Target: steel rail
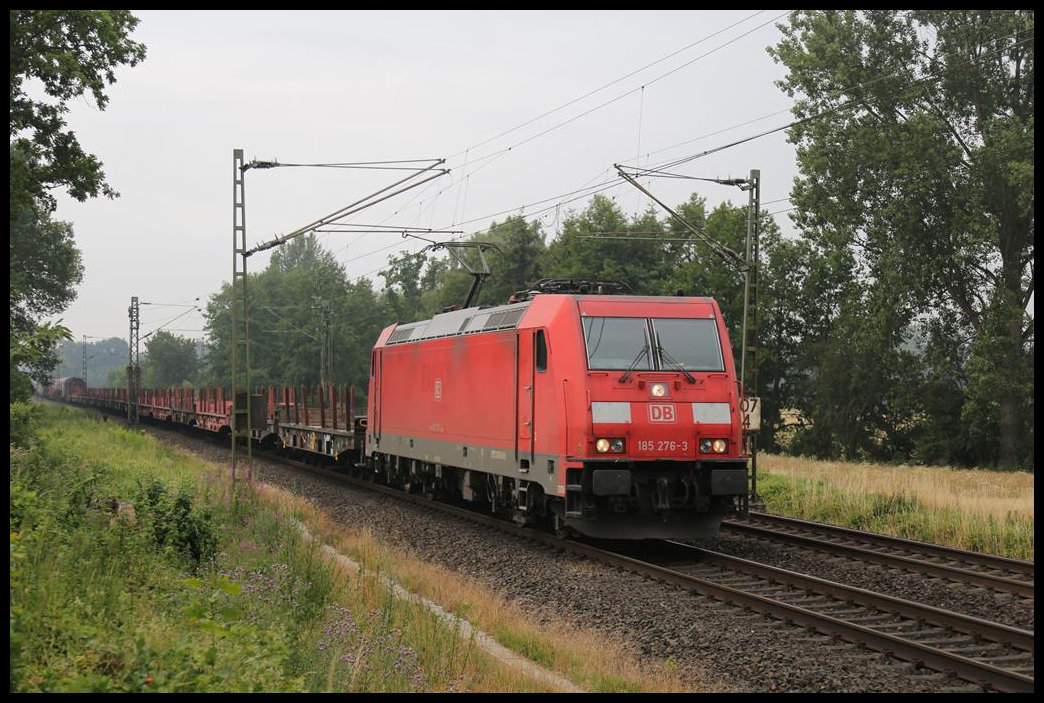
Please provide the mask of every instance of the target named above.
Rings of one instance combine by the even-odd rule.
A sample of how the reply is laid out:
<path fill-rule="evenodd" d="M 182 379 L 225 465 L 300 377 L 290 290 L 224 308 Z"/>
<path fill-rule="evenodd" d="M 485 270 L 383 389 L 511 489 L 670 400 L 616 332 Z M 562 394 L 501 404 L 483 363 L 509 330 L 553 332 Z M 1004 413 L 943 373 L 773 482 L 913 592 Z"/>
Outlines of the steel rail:
<path fill-rule="evenodd" d="M 971 555 L 964 564 L 986 565 L 989 559 L 974 559 L 991 556 L 946 547 L 857 531 L 784 518 L 778 522 L 784 529 L 793 527 L 841 539 L 859 540 L 864 547 L 750 524 L 733 520 L 723 521 L 723 530 L 781 542 L 796 544 L 843 556 L 854 556 L 861 560 L 904 569 L 927 575 L 993 589 L 1030 599 L 1034 599 L 1034 584 L 1032 580 L 1032 562 L 1005 561 L 1030 565 L 1029 581 L 925 560 L 942 554 L 952 562 L 956 557 L 949 554 Z M 886 552 L 876 548 L 923 552 L 915 557 Z M 924 550 L 918 550 L 918 545 L 924 545 Z M 758 514 L 756 519 L 761 520 L 762 516 Z"/>
<path fill-rule="evenodd" d="M 433 500 L 421 495 L 406 493 L 399 489 L 348 476 L 344 473 L 279 457 L 279 461 L 466 520 L 524 539 L 583 556 L 703 595 L 756 611 L 873 649 L 906 661 L 917 662 L 934 670 L 951 673 L 959 678 L 1003 692 L 1033 692 L 1034 677 L 855 623 L 690 574 L 580 542 L 560 539 L 552 535 L 517 526 L 503 519 Z M 1033 652 L 1033 633 L 1015 628 L 847 586 L 700 549 L 710 559 L 733 562 L 735 570 L 750 573 L 760 570 L 778 580 L 783 578 L 848 595 L 847 601 L 857 595 L 869 602 L 875 600 L 890 609 L 902 610 L 907 618 L 938 622 L 950 621 L 952 629 L 976 637 L 982 637 L 1026 651 Z M 690 550 L 699 548 L 667 542 Z"/>
<path fill-rule="evenodd" d="M 765 513 L 750 512 L 751 519 L 791 528 L 825 532 L 861 541 L 866 541 L 898 549 L 905 549 L 937 558 L 944 558 L 992 569 L 1010 572 L 1032 581 L 1034 576 L 1035 562 L 1016 559 L 914 540 L 860 530 Z"/>
<path fill-rule="evenodd" d="M 1031 692 L 1035 689 L 1033 677 L 953 652 L 949 652 L 862 625 L 690 574 L 580 542 L 560 539 L 552 535 L 516 526 L 508 521 L 372 482 L 349 476 L 345 473 L 268 454 L 270 459 L 402 500 L 417 504 L 521 538 L 592 559 L 703 595 L 755 611 L 888 654 L 902 660 L 914 662 L 1002 692 Z M 705 561 L 731 562 L 735 570 L 747 574 L 759 572 L 777 582 L 785 578 L 811 585 L 818 590 L 850 594 L 838 602 L 850 601 L 852 594 L 886 603 L 889 615 L 900 607 L 907 613 L 919 612 L 925 621 L 950 619 L 974 637 L 995 638 L 1024 651 L 1033 652 L 1033 633 L 866 591 L 677 543 L 665 542 L 672 546 L 701 552 Z"/>

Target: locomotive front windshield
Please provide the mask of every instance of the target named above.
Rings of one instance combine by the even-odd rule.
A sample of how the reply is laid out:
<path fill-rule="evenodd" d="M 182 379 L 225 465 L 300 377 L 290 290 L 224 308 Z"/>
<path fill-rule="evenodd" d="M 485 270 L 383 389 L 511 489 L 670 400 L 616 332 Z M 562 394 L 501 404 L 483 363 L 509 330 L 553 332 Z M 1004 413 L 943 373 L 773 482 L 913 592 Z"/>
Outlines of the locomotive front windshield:
<path fill-rule="evenodd" d="M 583 325 L 589 370 L 645 370 L 724 371 L 724 364 L 721 345 L 715 319 L 583 317 Z"/>
<path fill-rule="evenodd" d="M 719 340 L 716 320 L 712 319 L 659 318 L 651 320 L 658 346 L 660 368 L 665 370 L 672 369 L 681 369 L 689 371 L 724 371 L 721 342 Z"/>
<path fill-rule="evenodd" d="M 631 368 L 642 370 L 652 369 L 652 359 L 649 353 L 650 343 L 647 319 L 641 318 L 584 317 L 583 322 L 589 369 L 598 370 L 626 369 Z"/>

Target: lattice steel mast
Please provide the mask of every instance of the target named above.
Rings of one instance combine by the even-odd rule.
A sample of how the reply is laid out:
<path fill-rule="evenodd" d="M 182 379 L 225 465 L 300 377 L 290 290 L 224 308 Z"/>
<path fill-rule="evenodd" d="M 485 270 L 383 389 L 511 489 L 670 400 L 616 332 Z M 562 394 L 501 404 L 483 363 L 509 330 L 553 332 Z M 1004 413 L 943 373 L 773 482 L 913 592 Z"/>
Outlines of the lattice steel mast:
<path fill-rule="evenodd" d="M 139 355 L 140 310 L 138 297 L 134 295 L 131 299 L 131 304 L 128 309 L 130 330 L 129 335 L 129 360 L 127 370 L 127 418 L 129 423 L 137 424 L 139 420 L 139 398 L 141 374 Z"/>

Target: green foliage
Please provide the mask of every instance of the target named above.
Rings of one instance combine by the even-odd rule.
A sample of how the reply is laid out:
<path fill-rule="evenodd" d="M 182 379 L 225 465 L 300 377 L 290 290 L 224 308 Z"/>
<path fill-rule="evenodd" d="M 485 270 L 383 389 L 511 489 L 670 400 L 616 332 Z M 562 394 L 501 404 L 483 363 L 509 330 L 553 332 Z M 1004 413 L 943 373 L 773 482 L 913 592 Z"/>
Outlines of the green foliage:
<path fill-rule="evenodd" d="M 145 340 L 145 352 L 142 364 L 143 386 L 148 388 L 180 386 L 185 382 L 193 383 L 198 382 L 199 362 L 196 350 L 196 343 L 192 340 L 160 329 Z"/>
<path fill-rule="evenodd" d="M 115 337 L 102 340 L 88 340 L 86 345 L 87 371 L 84 379 L 89 387 L 110 387 L 114 385 L 123 386 L 126 382 L 126 367 L 129 357 L 128 341 Z M 83 361 L 85 348 L 82 340 L 66 340 L 58 346 L 57 352 L 61 362 L 54 372 L 55 377 L 84 376 Z M 110 383 L 110 375 L 114 372 L 118 373 L 116 384 Z"/>
<path fill-rule="evenodd" d="M 449 253 L 441 258 L 412 255 L 392 260 L 392 266 L 385 277 L 388 284 L 384 292 L 391 308 L 405 317 L 397 318 L 401 322 L 433 316 L 450 307 L 463 305 L 476 279 L 470 271 L 483 272 L 483 256 L 491 274 L 483 280 L 473 305 L 501 305 L 507 303 L 514 292 L 526 290 L 544 275 L 547 247 L 538 221 L 527 222 L 521 216 L 511 216 L 501 223 L 494 222 L 483 232 L 478 233 L 462 244 L 489 244 L 480 258 L 477 248 L 465 246 L 448 249 Z M 405 293 L 418 285 L 419 291 L 412 294 L 415 302 L 419 299 L 419 308 L 408 308 L 409 298 Z M 426 263 L 421 275 L 417 267 Z"/>
<path fill-rule="evenodd" d="M 37 441 L 24 450 L 12 448 L 11 479 L 12 492 L 10 514 L 12 530 L 20 530 L 26 525 L 36 528 L 38 520 L 51 523 L 62 529 L 71 530 L 81 527 L 87 519 L 89 510 L 98 510 L 100 505 L 99 479 L 101 474 L 96 468 L 77 462 L 49 441 Z M 41 512 L 34 510 L 37 504 L 35 499 L 24 506 L 18 504 L 18 496 L 36 496 L 45 510 Z"/>
<path fill-rule="evenodd" d="M 647 239 L 667 237 L 665 229 L 650 211 L 630 222 L 619 206 L 611 199 L 596 194 L 585 210 L 570 216 L 563 222 L 561 233 L 547 248 L 547 263 L 544 276 L 628 283 L 633 294 L 658 294 L 669 267 L 666 250 Z M 628 234 L 636 238 L 628 241 Z"/>
<path fill-rule="evenodd" d="M 303 678 L 285 676 L 292 656 L 287 632 L 269 622 L 248 622 L 243 619 L 243 587 L 225 576 L 211 574 L 205 579 L 184 579 L 180 601 L 185 603 L 181 610 L 187 627 L 173 646 L 166 645 L 160 651 L 144 651 L 136 657 L 150 681 L 148 690 L 155 692 L 303 692 Z M 145 650 L 144 638 L 139 635 L 138 648 Z M 162 663 L 161 667 L 153 666 L 158 661 Z"/>
<path fill-rule="evenodd" d="M 64 309 L 72 300 L 83 273 L 80 254 L 74 244 L 70 224 L 52 220 L 49 214 L 55 209 L 54 188 L 63 188 L 80 201 L 100 195 L 117 196 L 105 181 L 98 158 L 84 151 L 64 121 L 70 101 L 82 99 L 89 93 L 99 110 L 107 104 L 106 87 L 115 81 L 114 68 L 123 64 L 134 65 L 144 58 L 145 48 L 127 37 L 139 21 L 127 10 L 10 10 L 10 188 L 11 244 L 10 270 L 11 402 L 28 397 L 30 379 L 43 383 L 57 361 L 54 346 L 68 335 L 62 327 L 39 324 L 41 320 Z M 33 85 L 42 85 L 46 98 L 36 98 Z"/>
<path fill-rule="evenodd" d="M 603 675 L 605 676 L 591 677 L 590 684 L 590 689 L 592 693 L 641 693 L 641 688 L 639 684 L 620 676 L 610 675 Z"/>
<path fill-rule="evenodd" d="M 59 341 L 71 338 L 69 330 L 60 324 L 47 323 L 35 326 L 30 332 L 17 334 L 12 330 L 10 337 L 10 402 L 19 402 L 27 400 L 32 392 L 32 382 L 43 384 L 50 382 L 50 371 L 57 364 L 56 348 Z"/>
<path fill-rule="evenodd" d="M 530 285 L 544 276 L 545 260 L 547 249 L 539 221 L 526 222 L 522 216 L 511 216 L 501 223 L 494 221 L 484 233 L 475 236 L 475 241 L 484 241 L 498 247 L 487 254 L 491 275 L 483 285 L 478 298 L 478 303 L 496 305 L 505 304 L 513 293 L 527 289 Z"/>
<path fill-rule="evenodd" d="M 73 197 L 81 201 L 100 195 L 113 197 L 117 194 L 107 185 L 98 158 L 83 151 L 76 137 L 64 122 L 70 102 L 90 96 L 98 109 L 104 110 L 108 101 L 105 89 L 115 81 L 114 69 L 125 64 L 133 66 L 145 58 L 145 46 L 128 39 L 139 20 L 128 10 L 10 10 L 10 62 L 11 212 L 23 212 L 40 204 L 47 210 L 54 210 L 54 201 L 47 191 L 57 187 L 65 187 Z M 35 98 L 26 90 L 32 82 L 40 82 L 50 101 Z"/>
<path fill-rule="evenodd" d="M 540 637 L 531 632 L 513 629 L 509 626 L 502 626 L 493 633 L 497 641 L 526 658 L 546 667 L 550 667 L 554 665 L 553 653 L 546 642 L 542 641 Z"/>
<path fill-rule="evenodd" d="M 151 534 L 156 544 L 163 549 L 180 556 L 186 557 L 197 567 L 212 558 L 216 552 L 218 542 L 214 517 L 209 510 L 193 505 L 193 491 L 187 486 L 182 486 L 174 493 L 162 481 L 154 479 L 140 483 L 134 504 L 139 517 L 151 522 Z"/>
<path fill-rule="evenodd" d="M 61 312 L 75 297 L 75 286 L 82 280 L 83 270 L 80 254 L 73 242 L 72 228 L 69 223 L 54 221 L 46 214 L 39 215 L 26 213 L 20 216 L 12 216 L 10 241 L 11 301 L 10 317 L 12 330 L 24 333 L 32 329 L 34 321 Z"/>
<path fill-rule="evenodd" d="M 343 266 L 310 235 L 295 239 L 277 250 L 265 270 L 250 275 L 251 380 L 253 384 L 317 385 L 321 376 L 322 304 L 328 304 L 333 357 L 332 362 L 333 383 L 365 387 L 369 365 L 369 350 L 380 331 L 391 320 L 368 281 L 348 283 Z M 203 382 L 209 385 L 228 386 L 230 377 L 231 345 L 230 305 L 233 291 L 227 286 L 208 300 L 205 314 L 208 341 Z"/>
<path fill-rule="evenodd" d="M 853 460 L 903 461 L 910 455 L 909 438 L 905 430 L 916 410 L 915 400 L 905 392 L 920 382 L 916 357 L 901 348 L 906 324 L 901 309 L 894 300 L 873 298 L 863 299 L 851 294 L 844 299 L 828 333 L 810 343 L 802 362 L 811 372 L 804 389 L 806 397 L 801 410 L 809 423 L 798 430 L 791 451 L 820 457 Z"/>
<path fill-rule="evenodd" d="M 12 449 L 10 480 L 10 687 L 12 692 L 301 691 L 303 677 L 293 670 L 295 656 L 288 627 L 299 629 L 300 608 L 277 622 L 260 610 L 256 619 L 247 619 L 247 601 L 255 598 L 229 577 L 202 568 L 199 579 L 184 579 L 185 554 L 216 554 L 219 516 L 210 507 L 198 508 L 187 485 L 174 490 L 155 478 L 142 480 L 140 494 L 135 496 L 137 519 L 118 518 L 111 510 L 126 485 L 124 471 L 136 469 L 86 460 L 82 454 L 89 428 L 93 447 L 101 427 L 64 410 L 47 408 L 39 442 L 27 449 Z M 139 437 L 105 426 L 110 456 L 124 456 L 129 444 L 132 464 L 148 461 L 151 450 Z M 57 436 L 51 425 L 59 416 L 64 423 Z M 225 544 L 227 553 L 239 545 Z M 186 471 L 185 459 L 177 470 Z"/>
<path fill-rule="evenodd" d="M 782 30 L 785 38 L 769 51 L 789 72 L 780 85 L 795 101 L 794 116 L 804 118 L 791 129 L 802 173 L 793 190 L 797 224 L 825 256 L 843 253 L 856 259 L 853 283 L 860 287 L 859 300 L 885 299 L 906 315 L 908 322 L 925 328 L 943 318 L 963 342 L 963 368 L 969 386 L 946 388 L 947 396 L 964 398 L 964 425 L 996 426 L 996 432 L 983 433 L 998 464 L 1012 466 L 1032 456 L 1032 321 L 1026 309 L 1033 291 L 1034 44 L 1032 10 L 847 11 L 796 11 Z M 920 433 L 934 437 L 934 451 L 958 455 L 970 432 L 959 433 L 952 448 L 937 446 L 943 431 L 936 427 Z M 938 377 L 930 367 L 924 371 L 938 391 Z M 946 426 L 952 423 L 951 413 L 939 417 Z M 923 429 L 932 417 L 917 422 Z"/>
<path fill-rule="evenodd" d="M 423 309 L 421 303 L 421 273 L 427 258 L 423 253 L 404 253 L 389 257 L 388 267 L 379 273 L 385 279 L 385 297 L 396 321 L 403 323 L 423 319 Z M 431 276 L 428 280 L 429 284 L 435 280 L 436 276 Z"/>
<path fill-rule="evenodd" d="M 27 402 L 11 402 L 10 407 L 10 421 L 9 425 L 10 435 L 10 446 L 26 449 L 35 439 L 37 430 L 39 426 L 39 409 Z"/>

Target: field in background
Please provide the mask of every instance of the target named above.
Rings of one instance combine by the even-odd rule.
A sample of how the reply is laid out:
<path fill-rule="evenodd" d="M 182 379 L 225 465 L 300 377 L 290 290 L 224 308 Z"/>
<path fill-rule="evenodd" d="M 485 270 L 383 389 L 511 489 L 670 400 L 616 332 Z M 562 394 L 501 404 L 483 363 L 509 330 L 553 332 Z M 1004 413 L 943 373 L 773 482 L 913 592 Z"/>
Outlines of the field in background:
<path fill-rule="evenodd" d="M 1034 475 L 1030 473 L 826 461 L 761 453 L 758 457 L 758 488 L 769 512 L 1032 561 L 1034 553 Z"/>

